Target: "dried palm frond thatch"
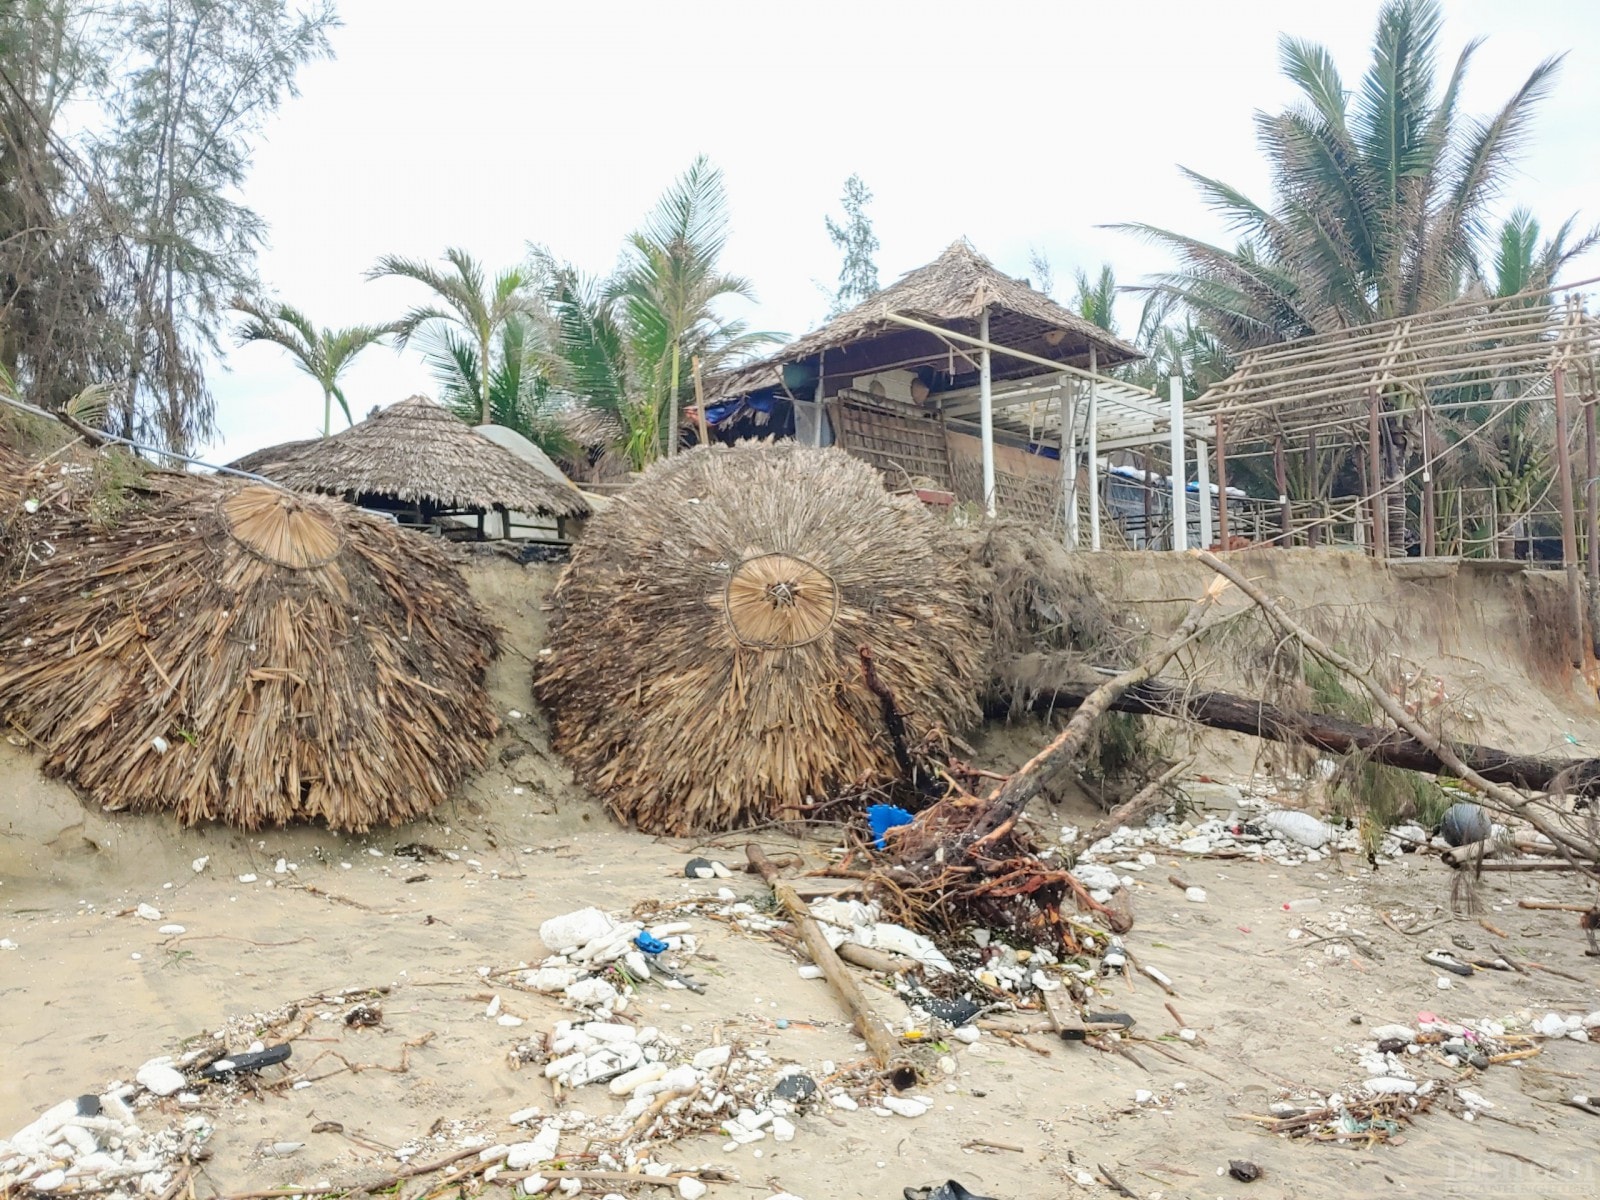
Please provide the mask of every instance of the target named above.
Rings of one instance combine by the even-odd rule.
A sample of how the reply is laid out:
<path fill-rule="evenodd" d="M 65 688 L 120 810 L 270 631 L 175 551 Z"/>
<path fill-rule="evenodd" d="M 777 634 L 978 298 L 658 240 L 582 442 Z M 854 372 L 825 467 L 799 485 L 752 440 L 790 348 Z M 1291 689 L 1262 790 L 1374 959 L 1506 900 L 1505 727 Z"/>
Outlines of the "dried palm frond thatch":
<path fill-rule="evenodd" d="M 185 824 L 215 819 L 249 829 L 306 820 L 353 832 L 419 817 L 447 798 L 464 773 L 481 765 L 497 723 L 482 678 L 497 641 L 442 549 L 337 502 L 252 484 L 134 468 L 109 506 L 93 465 L 36 480 L 37 512 L 12 511 L 7 519 L 29 547 L 0 596 L 0 712 L 43 753 L 46 772 L 66 777 L 107 809 L 171 811 Z"/>
<path fill-rule="evenodd" d="M 850 784 L 898 774 L 881 700 L 863 679 L 864 648 L 904 714 L 909 744 L 975 720 L 984 641 L 970 575 L 954 557 L 939 525 L 914 501 L 889 495 L 872 467 L 841 452 L 788 443 L 698 449 L 654 467 L 592 522 L 553 596 L 556 611 L 536 689 L 556 718 L 556 746 L 619 817 L 655 833 L 685 834 L 799 816 L 809 800 L 827 798 Z"/>
<path fill-rule="evenodd" d="M 1037 690 L 1061 687 L 1070 682 L 1097 682 L 1102 668 L 1119 666 L 1136 656 L 1143 635 L 1130 616 L 1112 601 L 1105 588 L 1106 561 L 1098 558 L 1095 571 L 1086 566 L 1086 555 L 1073 553 L 1047 532 L 1023 522 L 991 522 L 956 532 L 967 551 L 966 566 L 975 576 L 985 627 L 991 632 L 988 705 L 1018 711 L 1028 706 Z"/>
<path fill-rule="evenodd" d="M 247 455 L 232 466 L 270 479 L 292 489 L 341 496 L 354 500 L 378 497 L 460 511 L 510 511 L 559 517 L 589 516 L 589 506 L 575 486 L 552 479 L 504 447 L 490 440 L 426 397 L 415 396 L 378 411 L 364 421 L 328 438 L 286 443 Z"/>
<path fill-rule="evenodd" d="M 731 398 L 778 385 L 781 368 L 892 335 L 900 340 L 896 359 L 912 357 L 907 347 L 921 344 L 929 358 L 942 359 L 951 353 L 949 344 L 928 334 L 910 335 L 887 314 L 910 317 L 974 336 L 981 316 L 988 311 L 993 342 L 1043 355 L 1055 361 L 1086 361 L 1090 347 L 1096 348 L 1101 369 L 1143 357 L 1139 350 L 1028 285 L 999 271 L 965 239 L 959 239 L 931 263 L 914 270 L 826 324 L 757 361 L 707 379 L 706 396 L 712 400 Z M 993 378 L 1038 374 L 1039 366 L 999 356 L 993 366 Z"/>

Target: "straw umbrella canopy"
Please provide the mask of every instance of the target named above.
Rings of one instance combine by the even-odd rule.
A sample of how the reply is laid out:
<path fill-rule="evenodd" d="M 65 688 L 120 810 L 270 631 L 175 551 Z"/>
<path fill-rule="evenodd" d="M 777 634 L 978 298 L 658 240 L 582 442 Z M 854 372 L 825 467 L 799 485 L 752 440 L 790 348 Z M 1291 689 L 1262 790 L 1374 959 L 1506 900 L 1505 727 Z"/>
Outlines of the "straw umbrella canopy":
<path fill-rule="evenodd" d="M 324 493 L 353 500 L 380 497 L 452 511 L 513 511 L 561 518 L 589 516 L 589 506 L 577 488 L 551 479 L 424 396 L 415 396 L 377 412 L 364 421 L 328 438 L 287 443 L 251 454 L 231 465 L 301 491 Z"/>
<path fill-rule="evenodd" d="M 482 765 L 497 723 L 483 677 L 497 642 L 442 548 L 333 500 L 205 477 L 150 471 L 112 492 L 93 471 L 37 480 L 38 510 L 9 513 L 15 531 L 39 549 L 0 595 L 0 708 L 42 753 L 45 772 L 65 777 L 107 810 L 171 811 L 184 824 L 215 820 L 249 829 L 308 820 L 352 832 L 420 817 L 447 798 L 466 773 Z"/>
<path fill-rule="evenodd" d="M 909 744 L 979 719 L 976 694 L 985 645 L 970 574 L 952 563 L 942 528 L 916 502 L 888 494 L 873 468 L 841 452 L 785 443 L 703 448 L 655 465 L 593 521 L 554 593 L 551 633 L 535 686 L 554 715 L 557 748 L 619 817 L 651 832 L 681 835 L 798 816 L 808 803 L 900 774 L 880 698 L 867 687 L 860 650 L 866 647 L 904 716 Z"/>

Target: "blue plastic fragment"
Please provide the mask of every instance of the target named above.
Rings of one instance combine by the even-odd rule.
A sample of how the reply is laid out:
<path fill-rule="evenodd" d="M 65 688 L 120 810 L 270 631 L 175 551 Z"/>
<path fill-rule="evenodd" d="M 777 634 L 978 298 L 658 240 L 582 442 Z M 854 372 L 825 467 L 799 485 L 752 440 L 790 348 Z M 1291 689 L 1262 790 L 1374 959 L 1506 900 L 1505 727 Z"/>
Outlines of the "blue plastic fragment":
<path fill-rule="evenodd" d="M 911 813 L 897 806 L 879 804 L 870 806 L 866 810 L 868 821 L 875 840 L 876 848 L 880 850 L 886 849 L 885 835 L 887 831 L 896 827 L 912 823 L 914 818 Z"/>
<path fill-rule="evenodd" d="M 645 931 L 640 931 L 634 941 L 635 946 L 641 951 L 648 954 L 660 954 L 669 948 L 667 942 L 657 938 Z"/>

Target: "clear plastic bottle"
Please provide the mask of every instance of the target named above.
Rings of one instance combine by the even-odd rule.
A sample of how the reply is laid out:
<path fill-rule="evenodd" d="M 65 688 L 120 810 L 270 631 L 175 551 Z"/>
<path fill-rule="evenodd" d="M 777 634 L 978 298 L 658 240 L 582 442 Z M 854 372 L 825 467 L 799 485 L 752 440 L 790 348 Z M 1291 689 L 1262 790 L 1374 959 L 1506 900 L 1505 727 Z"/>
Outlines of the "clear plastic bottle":
<path fill-rule="evenodd" d="M 1321 902 L 1318 897 L 1305 897 L 1286 902 L 1282 905 L 1282 909 L 1287 912 L 1294 912 L 1303 911 L 1319 907 Z"/>

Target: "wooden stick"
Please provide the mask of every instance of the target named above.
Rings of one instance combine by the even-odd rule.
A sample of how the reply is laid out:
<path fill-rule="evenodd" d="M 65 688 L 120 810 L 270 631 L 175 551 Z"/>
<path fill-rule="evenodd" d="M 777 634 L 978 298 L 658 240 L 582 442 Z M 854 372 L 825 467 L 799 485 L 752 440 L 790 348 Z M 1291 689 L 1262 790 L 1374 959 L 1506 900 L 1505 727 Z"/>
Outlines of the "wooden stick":
<path fill-rule="evenodd" d="M 852 964 L 877 973 L 888 974 L 899 974 L 918 966 L 915 961 L 906 957 L 887 953 L 847 942 L 841 945 L 836 952 L 841 959 Z"/>
<path fill-rule="evenodd" d="M 746 857 L 771 887 L 776 898 L 794 922 L 814 963 L 821 969 L 840 1002 L 851 1016 L 859 1033 L 894 1086 L 901 1088 L 913 1086 L 916 1080 L 916 1070 L 902 1057 L 899 1042 L 882 1018 L 867 1002 L 853 978 L 792 886 L 778 876 L 777 870 L 758 845 L 752 844 L 746 846 Z"/>
<path fill-rule="evenodd" d="M 710 444 L 702 381 L 700 359 L 697 355 L 691 357 L 691 369 L 696 399 L 697 414 L 701 445 L 705 446 Z"/>
<path fill-rule="evenodd" d="M 1531 910 L 1585 913 L 1591 911 L 1594 906 L 1549 902 L 1523 899 L 1517 902 L 1519 908 Z"/>
<path fill-rule="evenodd" d="M 1416 719 L 1367 672 L 1294 621 L 1260 587 L 1232 565 L 1201 549 L 1190 552 L 1206 565 L 1241 589 L 1284 634 L 1294 638 L 1318 657 L 1361 683 L 1388 717 L 1438 757 L 1457 777 L 1475 787 L 1503 811 L 1523 817 L 1553 843 L 1564 845 L 1580 855 L 1592 856 L 1596 849 L 1544 820 L 1532 807 L 1529 799 L 1489 780 L 1467 766 L 1450 743 L 1441 740 Z M 1600 879 L 1600 867 L 1578 866 L 1582 869 Z M 1483 864 L 1487 867 L 1508 864 Z"/>
<path fill-rule="evenodd" d="M 1176 763 L 1155 780 L 1139 790 L 1127 801 L 1112 810 L 1089 830 L 1081 843 L 1085 846 L 1090 846 L 1122 826 L 1127 825 L 1146 815 L 1156 807 L 1167 785 L 1195 761 L 1191 757 Z"/>
<path fill-rule="evenodd" d="M 1192 606 L 1170 638 L 1131 668 L 1095 688 L 1069 720 L 1064 730 L 987 797 L 987 810 L 966 834 L 963 850 L 1011 827 L 1026 805 L 1043 790 L 1044 781 L 1074 757 L 1114 699 L 1132 687 L 1155 676 L 1199 631 L 1201 621 L 1226 588 L 1220 581 L 1215 581 Z"/>

